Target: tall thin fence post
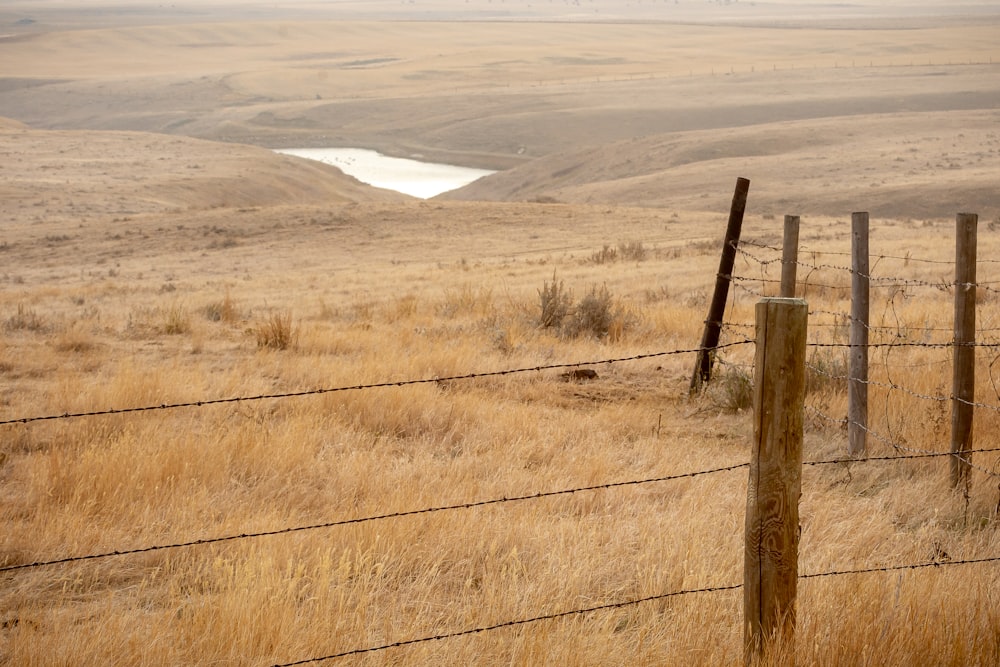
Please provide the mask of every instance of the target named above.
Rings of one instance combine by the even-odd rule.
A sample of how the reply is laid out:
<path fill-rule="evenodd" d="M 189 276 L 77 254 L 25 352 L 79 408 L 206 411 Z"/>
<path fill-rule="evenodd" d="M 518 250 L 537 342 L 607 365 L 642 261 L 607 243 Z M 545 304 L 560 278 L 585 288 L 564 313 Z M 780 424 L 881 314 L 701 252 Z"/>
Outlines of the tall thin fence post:
<path fill-rule="evenodd" d="M 798 511 L 801 483 L 806 339 L 808 308 L 804 299 L 766 298 L 756 305 L 756 349 L 754 399 L 754 438 L 750 466 L 745 532 L 744 603 L 744 638 L 745 656 L 748 663 L 762 656 L 778 642 L 788 647 L 793 639 L 796 620 L 796 598 L 798 571 L 799 516 Z"/>
<path fill-rule="evenodd" d="M 688 393 L 693 394 L 700 390 L 702 384 L 710 380 L 715 351 L 719 343 L 722 321 L 724 314 L 735 261 L 736 251 L 740 237 L 750 183 L 748 179 L 739 177 L 736 184 L 712 300 L 710 306 Z"/>
<path fill-rule="evenodd" d="M 800 216 L 784 215 L 784 233 L 783 237 L 780 292 L 780 297 L 794 298 L 797 274 L 799 229 L 800 221 Z"/>
<path fill-rule="evenodd" d="M 966 451 L 972 448 L 972 438 L 975 394 L 976 277 L 978 214 L 959 213 L 956 222 L 956 265 L 954 319 L 954 351 L 951 452 L 957 455 L 951 458 L 950 479 L 953 488 L 967 488 L 970 477 L 970 454 Z"/>
<path fill-rule="evenodd" d="M 869 261 L 869 216 L 867 212 L 854 212 L 852 216 L 852 272 L 851 323 L 849 335 L 848 402 L 848 452 L 851 457 L 857 458 L 864 457 L 867 451 L 868 405 L 868 365 L 870 276 Z"/>

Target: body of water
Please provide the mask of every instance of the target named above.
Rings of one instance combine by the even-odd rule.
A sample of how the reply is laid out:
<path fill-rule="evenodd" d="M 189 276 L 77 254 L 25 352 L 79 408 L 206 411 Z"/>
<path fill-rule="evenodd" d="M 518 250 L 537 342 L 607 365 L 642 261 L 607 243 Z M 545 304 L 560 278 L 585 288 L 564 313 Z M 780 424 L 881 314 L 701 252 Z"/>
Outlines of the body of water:
<path fill-rule="evenodd" d="M 386 156 L 372 150 L 351 148 L 303 148 L 298 149 L 280 149 L 275 152 L 319 161 L 332 165 L 363 182 L 377 187 L 389 189 L 425 199 L 463 186 L 495 171 L 439 164 Z"/>

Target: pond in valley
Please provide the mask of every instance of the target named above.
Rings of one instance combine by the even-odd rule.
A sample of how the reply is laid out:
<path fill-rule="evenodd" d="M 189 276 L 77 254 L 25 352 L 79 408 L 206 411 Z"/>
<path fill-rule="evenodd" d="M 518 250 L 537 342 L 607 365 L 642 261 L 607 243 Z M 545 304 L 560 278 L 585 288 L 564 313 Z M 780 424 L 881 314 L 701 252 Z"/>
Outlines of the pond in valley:
<path fill-rule="evenodd" d="M 336 167 L 345 173 L 369 185 L 393 190 L 424 199 L 461 187 L 495 171 L 426 162 L 416 160 L 386 156 L 372 150 L 352 148 L 293 148 L 276 150 L 277 152 L 319 161 Z"/>

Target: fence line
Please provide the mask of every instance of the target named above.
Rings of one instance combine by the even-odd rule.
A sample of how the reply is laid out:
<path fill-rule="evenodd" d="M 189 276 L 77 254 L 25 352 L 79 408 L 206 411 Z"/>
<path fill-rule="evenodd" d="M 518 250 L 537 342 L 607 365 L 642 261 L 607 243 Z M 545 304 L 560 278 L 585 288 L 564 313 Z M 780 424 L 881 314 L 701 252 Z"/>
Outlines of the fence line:
<path fill-rule="evenodd" d="M 813 466 L 839 464 L 862 464 L 877 461 L 893 461 L 941 457 L 951 457 L 956 455 L 950 452 L 938 452 L 927 450 L 912 450 L 919 453 L 897 456 L 869 456 L 862 459 L 856 459 L 848 457 L 837 459 L 829 459 L 810 461 L 803 461 L 802 465 L 809 465 Z M 1000 452 L 1000 448 L 985 448 L 981 449 L 967 450 L 962 453 L 983 453 Z M 869 431 L 872 435 L 878 435 L 873 432 Z"/>
<path fill-rule="evenodd" d="M 867 272 L 859 272 L 860 275 L 874 281 L 884 281 L 897 280 L 900 284 L 890 283 L 886 287 L 912 285 L 933 287 L 939 289 L 974 284 L 951 281 L 924 281 L 912 279 L 885 277 L 876 276 L 874 270 Z M 745 259 L 750 260 L 763 267 L 783 262 L 781 258 L 763 259 L 738 246 L 749 245 L 764 249 L 780 252 L 780 248 L 758 244 L 742 239 L 736 249 Z M 818 270 L 825 270 L 842 271 L 849 274 L 857 273 L 852 267 L 844 265 L 812 263 L 797 259 L 794 263 L 798 266 Z M 954 266 L 954 261 L 921 259 L 913 257 L 907 258 L 888 255 L 873 256 L 876 267 L 882 259 L 897 259 L 905 261 L 921 262 Z M 800 253 L 808 253 L 842 255 L 850 256 L 850 253 L 838 253 L 823 251 L 809 251 L 805 249 L 800 249 Z M 1000 284 L 1000 281 L 975 281 L 975 285 L 984 287 L 990 285 Z M 977 260 L 979 264 L 1000 263 L 1000 260 Z M 802 282 L 811 286 L 817 285 L 802 279 Z M 780 280 L 767 280 L 763 282 L 780 282 Z M 740 278 L 746 280 L 755 280 L 751 278 Z"/>
<path fill-rule="evenodd" d="M 937 402 L 946 402 L 954 399 L 950 396 L 935 396 L 923 394 L 903 387 L 894 383 L 887 383 L 869 379 L 865 380 L 858 378 L 850 378 L 849 375 L 842 375 L 830 373 L 806 361 L 806 367 L 818 375 L 837 380 L 854 380 L 866 385 L 899 391 L 917 398 Z M 998 407 L 984 405 L 980 407 L 990 407 L 1000 411 Z"/>
<path fill-rule="evenodd" d="M 832 311 L 820 309 L 810 309 L 809 315 L 827 315 L 839 318 L 847 319 L 849 317 L 847 313 L 838 311 Z M 930 331 L 951 333 L 954 331 L 953 327 L 932 327 L 920 326 L 912 328 L 924 332 Z M 977 333 L 995 333 L 1000 332 L 1000 327 L 977 327 Z M 888 329 L 899 328 L 904 325 L 897 324 L 896 327 L 881 325 L 883 326 L 868 325 L 869 330 L 876 331 L 882 329 Z M 824 326 L 811 323 L 809 327 Z M 743 325 L 747 327 L 753 325 Z"/>
<path fill-rule="evenodd" d="M 515 620 L 462 631 L 401 641 L 383 645 L 353 650 L 329 655 L 273 665 L 273 667 L 289 667 L 378 651 L 432 641 L 455 638 L 543 621 L 556 619 L 637 605 L 642 603 L 690 594 L 720 592 L 741 589 L 743 584 L 734 584 L 696 589 L 689 589 L 651 596 L 642 598 L 569 611 L 559 612 L 532 618 Z"/>
<path fill-rule="evenodd" d="M 308 396 L 339 392 L 446 382 L 501 376 L 540 371 L 612 364 L 673 355 L 700 353 L 704 348 L 695 348 L 642 354 L 626 357 L 580 362 L 553 364 L 486 372 L 461 374 L 452 376 L 392 381 L 289 392 L 184 402 L 136 407 L 18 418 L 0 421 L 0 426 L 16 424 L 25 424 L 38 421 L 57 420 L 84 417 L 112 415 L 224 404 Z M 720 349 L 754 343 L 747 339 L 714 346 L 712 349 Z"/>
<path fill-rule="evenodd" d="M 688 589 L 574 610 L 554 613 L 531 618 L 514 620 L 465 630 L 406 640 L 380 645 L 362 648 L 316 657 L 297 660 L 292 662 L 276 663 L 271 667 L 296 667 L 302 665 L 429 642 L 461 637 L 539 622 L 634 606 L 648 602 L 692 594 L 726 592 L 742 589 L 744 584 L 730 584 L 694 589 Z M 983 564 L 1000 561 L 1000 556 L 955 560 L 945 557 L 931 561 L 899 565 L 830 571 L 798 575 L 798 580 L 804 580 L 830 577 L 933 568 L 963 565 Z"/>
<path fill-rule="evenodd" d="M 750 463 L 741 463 L 723 467 L 631 481 L 617 482 L 545 492 L 424 508 L 294 527 L 193 540 L 177 543 L 111 551 L 0 567 L 0 573 L 17 571 L 78 562 L 182 548 L 286 534 L 438 512 L 487 506 L 573 494 L 577 493 L 691 478 L 746 468 Z M 803 461 L 804 466 L 859 464 L 878 461 L 896 461 L 916 459 L 958 456 L 953 453 L 913 449 L 894 443 L 874 431 L 868 430 L 871 435 L 896 448 L 915 452 L 914 454 L 898 456 L 870 456 L 863 459 L 850 458 Z M 846 419 L 841 420 L 830 417 L 810 406 L 805 407 L 821 418 L 835 423 L 846 424 Z M 962 453 L 1000 453 L 999 447 L 968 450 Z M 999 475 L 980 468 L 984 473 L 995 476 Z"/>
<path fill-rule="evenodd" d="M 827 463 L 862 463 L 868 461 L 890 460 L 914 458 L 949 457 L 953 460 L 958 460 L 990 477 L 1000 478 L 1000 474 L 973 463 L 967 455 L 974 453 L 981 453 L 1000 452 L 1000 448 L 974 449 L 964 450 L 960 452 L 941 452 L 910 447 L 902 444 L 872 429 L 866 425 L 846 419 L 837 419 L 823 413 L 814 407 L 806 404 L 805 408 L 820 418 L 830 422 L 842 425 L 853 425 L 884 444 L 898 451 L 906 451 L 914 453 L 909 455 L 896 457 L 875 457 L 867 456 L 858 459 L 850 458 L 818 462 L 804 462 L 803 465 L 815 465 Z"/>
<path fill-rule="evenodd" d="M 542 492 L 518 496 L 506 497 L 390 513 L 360 518 L 348 519 L 318 524 L 188 541 L 174 544 L 160 545 L 57 559 L 10 566 L 0 567 L 0 573 L 63 564 L 172 549 L 313 530 L 444 511 L 472 508 L 600 490 L 668 481 L 684 478 L 690 478 L 735 470 L 747 467 L 749 463 L 742 463 L 718 468 L 631 481 L 609 483 L 556 491 Z"/>
<path fill-rule="evenodd" d="M 904 256 L 881 254 L 871 256 L 877 263 L 884 259 L 894 259 L 907 262 L 915 262 L 953 266 L 955 260 L 940 260 L 921 258 L 910 256 Z M 838 256 L 851 257 L 850 251 L 836 251 L 813 249 L 800 246 L 800 253 L 819 254 Z M 783 250 L 779 247 L 775 246 L 751 239 L 741 239 L 740 244 L 773 251 L 778 252 Z M 1000 259 L 977 259 L 978 264 L 1000 264 Z M 842 267 L 849 270 L 849 267 Z"/>
<path fill-rule="evenodd" d="M 908 287 L 928 287 L 944 291 L 962 287 L 998 291 L 992 287 L 998 281 L 979 281 L 973 276 L 973 282 L 922 280 L 889 276 L 876 276 L 874 269 L 884 258 L 952 267 L 956 260 L 936 260 L 894 255 L 873 255 L 874 263 L 871 269 L 860 273 L 852 267 L 814 261 L 821 255 L 853 257 L 853 252 L 835 252 L 800 249 L 801 254 L 812 253 L 814 262 L 794 260 L 794 264 L 813 270 L 833 270 L 870 279 L 874 287 L 904 290 Z M 886 350 L 885 364 L 888 368 L 888 352 L 894 347 L 922 347 L 954 350 L 958 348 L 980 348 L 995 350 L 1000 344 L 979 340 L 967 341 L 927 342 L 907 341 L 905 332 L 909 329 L 896 312 L 894 295 L 886 306 L 886 315 L 890 307 L 897 323 L 893 326 L 873 326 L 864 321 L 859 324 L 864 330 L 885 335 L 894 335 L 895 340 L 888 342 L 864 342 L 865 349 L 880 348 Z M 865 387 L 873 386 L 941 404 L 948 402 L 1000 413 L 1000 406 L 954 396 L 933 396 L 904 387 L 891 379 L 887 382 L 874 381 L 867 378 L 853 379 L 850 373 L 846 375 L 834 374 L 807 362 L 807 367 L 816 374 L 835 380 L 854 381 Z M 755 240 L 741 240 L 738 246 L 747 246 L 780 254 L 779 257 L 765 258 L 742 247 L 736 247 L 745 262 L 758 265 L 762 271 L 759 279 L 746 276 L 733 277 L 734 285 L 759 298 L 767 297 L 747 285 L 757 282 L 767 285 L 781 282 L 766 275 L 770 267 L 783 261 L 785 253 L 782 248 Z M 896 450 L 931 456 L 950 456 L 991 477 L 1000 477 L 992 470 L 972 464 L 965 452 L 954 451 L 943 453 L 909 447 L 868 427 L 857 420 L 832 418 L 811 406 L 805 406 L 818 416 L 832 423 L 858 428 Z M 851 323 L 851 315 L 840 312 L 816 310 L 809 314 L 821 314 L 844 318 L 845 322 L 810 324 L 811 328 L 821 327 L 846 329 Z M 852 344 L 812 342 L 809 347 L 854 349 Z M 807 279 L 798 281 L 806 286 L 846 290 L 848 286 L 811 283 Z M 954 333 L 954 328 L 936 327 L 915 327 L 921 333 L 933 331 Z M 976 328 L 975 337 L 996 333 L 1000 328 Z M 748 329 L 755 325 L 729 322 L 725 326 L 735 329 Z M 981 264 L 997 264 L 1000 260 L 976 260 Z M 1000 399 L 1000 390 L 991 375 L 994 391 Z M 888 411 L 889 399 L 887 394 L 885 407 Z"/>
<path fill-rule="evenodd" d="M 872 271 L 866 272 L 857 272 L 852 267 L 829 264 L 815 264 L 799 260 L 793 263 L 797 266 L 817 270 L 826 270 L 841 271 L 868 279 L 874 283 L 881 283 L 877 286 L 889 288 L 914 286 L 929 287 L 943 291 L 958 286 L 968 286 L 974 283 L 921 280 L 891 277 L 882 277 L 874 275 Z M 763 267 L 782 262 L 781 258 L 764 260 L 742 249 L 738 249 L 741 255 L 752 260 Z M 847 285 L 828 285 L 809 282 L 807 277 L 801 281 L 804 285 L 829 289 L 847 289 Z M 733 280 L 741 280 L 749 282 L 780 283 L 780 280 L 773 279 L 733 276 Z M 974 285 L 990 290 L 989 285 L 997 284 L 997 281 L 977 281 Z"/>

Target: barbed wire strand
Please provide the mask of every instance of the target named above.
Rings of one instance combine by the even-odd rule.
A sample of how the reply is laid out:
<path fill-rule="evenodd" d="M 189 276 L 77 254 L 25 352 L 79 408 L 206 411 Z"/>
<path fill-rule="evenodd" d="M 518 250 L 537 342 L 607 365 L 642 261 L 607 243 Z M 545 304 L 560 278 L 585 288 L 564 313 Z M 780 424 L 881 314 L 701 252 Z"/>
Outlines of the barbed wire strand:
<path fill-rule="evenodd" d="M 870 331 L 902 329 L 912 330 L 922 332 L 945 332 L 954 333 L 954 327 L 935 327 L 921 326 L 909 327 L 905 325 L 898 326 L 873 325 L 869 324 L 864 327 Z M 846 322 L 854 320 L 849 313 L 840 311 L 834 311 L 819 309 L 810 309 L 808 315 L 828 315 L 839 319 L 843 319 L 845 323 L 837 326 L 846 326 Z M 1000 327 L 984 327 L 975 329 L 977 334 L 989 334 L 1000 332 Z M 818 325 L 816 323 L 810 322 L 809 326 L 813 327 Z"/>
<path fill-rule="evenodd" d="M 828 461 L 841 463 L 856 462 L 862 462 L 872 460 L 888 460 L 912 458 L 923 458 L 944 456 L 953 457 L 961 461 L 970 467 L 990 477 L 997 478 L 1000 474 L 973 463 L 968 455 L 981 452 L 986 453 L 1000 451 L 1000 449 L 970 449 L 957 452 L 938 452 L 923 449 L 913 448 L 887 437 L 863 424 L 846 419 L 837 419 L 827 415 L 814 407 L 806 405 L 805 409 L 810 411 L 820 418 L 839 425 L 854 425 L 877 440 L 898 451 L 907 451 L 913 454 L 896 457 L 867 457 L 856 459 L 843 459 Z"/>
<path fill-rule="evenodd" d="M 295 527 L 194 540 L 170 544 L 107 552 L 0 567 L 0 573 L 118 556 L 122 556 L 246 539 L 278 535 L 409 516 L 543 498 L 591 491 L 675 480 L 731 471 L 748 467 L 749 462 L 723 467 L 673 475 L 554 491 L 425 508 Z M 890 441 L 874 431 L 862 426 L 863 430 L 892 447 L 913 452 L 913 454 L 898 456 L 867 456 L 859 459 L 845 458 L 811 461 L 804 461 L 802 465 L 854 464 L 878 461 L 892 461 L 949 456 L 965 460 L 962 455 L 1000 452 L 1000 448 L 988 448 L 965 450 L 960 453 L 912 449 Z M 839 424 L 847 424 L 848 420 L 840 420 L 829 417 L 811 406 L 804 406 L 821 417 Z M 991 475 L 995 474 L 973 465 L 977 469 Z"/>
<path fill-rule="evenodd" d="M 855 271 L 852 267 L 830 264 L 817 264 L 798 260 L 793 263 L 797 266 L 813 270 L 829 270 L 845 272 L 852 275 L 856 273 L 874 283 L 873 287 L 896 288 L 911 286 L 928 287 L 944 291 L 957 287 L 978 287 L 988 291 L 997 291 L 990 285 L 995 285 L 998 281 L 978 281 L 974 283 L 960 283 L 943 280 L 934 281 L 874 275 L 871 271 L 867 274 Z M 782 258 L 762 259 L 741 248 L 737 247 L 737 251 L 746 259 L 758 263 L 763 269 L 773 264 L 782 262 Z M 772 282 L 781 282 L 773 279 L 753 278 L 746 277 L 738 279 L 749 281 Z M 832 289 L 839 288 L 845 289 L 849 286 L 819 285 L 805 281 L 811 286 L 824 287 Z M 877 256 L 875 265 L 889 256 Z"/>
<path fill-rule="evenodd" d="M 811 579 L 836 576 L 898 571 L 905 570 L 913 570 L 955 565 L 981 564 L 1000 561 L 1000 556 L 955 560 L 948 560 L 942 559 L 912 564 L 896 565 L 832 571 L 799 575 L 798 579 Z"/>
<path fill-rule="evenodd" d="M 717 345 L 710 348 L 698 348 L 641 354 L 625 357 L 579 362 L 552 364 L 476 373 L 471 373 L 441 377 L 425 378 L 343 386 L 297 391 L 174 403 L 126 408 L 120 408 L 9 419 L 0 421 L 0 426 L 16 424 L 26 424 L 31 422 L 132 413 L 255 401 L 270 399 L 280 399 L 340 392 L 447 382 L 571 368 L 614 364 L 673 355 L 692 354 L 708 350 L 717 350 L 755 342 L 747 339 Z"/>
<path fill-rule="evenodd" d="M 313 530 L 445 511 L 472 508 L 600 490 L 690 478 L 735 470 L 748 467 L 749 462 L 717 468 L 637 480 L 618 482 L 517 496 L 505 497 L 389 513 L 379 515 L 328 522 L 303 526 L 201 539 L 178 543 L 99 553 L 0 567 L 0 573 L 98 559 L 210 544 Z"/>
<path fill-rule="evenodd" d="M 1000 343 L 964 342 L 928 342 L 906 341 L 897 341 L 893 342 L 880 342 L 864 344 L 838 343 L 822 343 L 818 342 L 806 343 L 810 347 L 833 348 L 876 348 L 909 347 L 920 347 L 941 349 L 958 347 L 990 349 L 1000 347 Z"/>
<path fill-rule="evenodd" d="M 872 255 L 880 260 L 885 259 L 892 259 L 904 261 L 947 265 L 954 266 L 954 259 L 946 259 L 938 260 L 914 257 L 910 256 L 901 256 L 882 254 Z M 835 251 L 812 249 L 800 245 L 799 254 L 814 254 L 850 257 L 854 253 L 846 251 Z M 991 264 L 1000 263 L 1000 260 L 996 259 L 977 258 L 977 263 L 986 264 Z M 780 248 L 776 248 L 764 246 L 757 246 L 773 250 L 780 251 Z"/>
<path fill-rule="evenodd" d="M 868 379 L 852 378 L 847 375 L 832 374 L 806 361 L 806 367 L 816 373 L 830 379 L 848 381 L 852 380 L 861 384 L 897 391 L 919 399 L 942 403 L 952 401 L 972 407 L 988 410 L 995 412 L 1000 412 L 1000 406 L 966 399 L 951 394 L 947 396 L 922 394 L 893 382 L 887 383 Z"/>
<path fill-rule="evenodd" d="M 271 667 L 293 667 L 412 645 L 461 637 L 551 620 L 623 608 L 678 596 L 709 593 L 728 592 L 743 588 L 743 584 L 730 584 L 694 589 L 688 589 L 568 611 L 558 612 L 524 619 L 520 619 L 464 630 L 394 642 L 387 644 L 356 649 L 328 655 L 275 664 Z M 798 579 L 806 580 L 828 577 L 945 567 L 950 566 L 981 564 L 1000 561 L 1000 556 L 955 560 L 942 559 L 919 563 L 831 571 L 799 575 Z"/>
<path fill-rule="evenodd" d="M 914 454 L 891 456 L 867 456 L 860 458 L 847 457 L 835 459 L 829 459 L 809 461 L 803 461 L 802 465 L 810 465 L 815 466 L 833 464 L 850 464 L 880 461 L 892 461 L 939 457 L 958 457 L 959 453 L 947 452 L 936 452 L 929 450 L 913 450 Z M 984 448 L 982 449 L 963 450 L 960 454 L 985 453 L 995 453 L 1000 452 L 1000 448 Z"/>
<path fill-rule="evenodd" d="M 742 584 L 729 585 L 683 590 L 631 600 L 594 606 L 588 608 L 554 613 L 531 618 L 509 621 L 492 625 L 438 635 L 401 641 L 383 645 L 351 650 L 335 654 L 273 665 L 273 667 L 294 667 L 311 663 L 326 661 L 349 656 L 379 651 L 416 644 L 465 636 L 544 621 L 627 607 L 662 599 L 684 595 L 730 591 L 742 588 Z"/>

